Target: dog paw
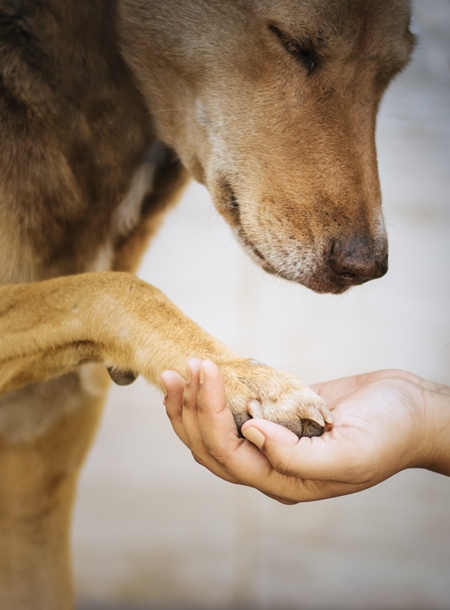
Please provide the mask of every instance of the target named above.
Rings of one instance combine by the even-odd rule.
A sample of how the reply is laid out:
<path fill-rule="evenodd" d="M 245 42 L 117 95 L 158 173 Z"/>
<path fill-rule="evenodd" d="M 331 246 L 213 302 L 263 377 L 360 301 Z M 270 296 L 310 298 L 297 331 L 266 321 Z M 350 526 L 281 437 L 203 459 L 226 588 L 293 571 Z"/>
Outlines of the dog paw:
<path fill-rule="evenodd" d="M 233 414 L 239 431 L 245 421 L 253 417 L 263 418 L 285 426 L 299 436 L 317 436 L 321 435 L 326 422 L 331 422 L 332 418 L 322 399 L 292 376 L 274 369 L 254 360 L 248 359 L 238 359 L 230 361 L 217 363 L 223 375 L 227 400 L 229 406 Z"/>

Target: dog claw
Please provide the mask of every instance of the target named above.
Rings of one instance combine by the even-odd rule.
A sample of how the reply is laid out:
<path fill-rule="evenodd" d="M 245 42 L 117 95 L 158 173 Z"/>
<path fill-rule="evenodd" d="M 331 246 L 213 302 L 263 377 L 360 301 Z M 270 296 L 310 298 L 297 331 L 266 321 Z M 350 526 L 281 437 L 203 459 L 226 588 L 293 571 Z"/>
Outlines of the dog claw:
<path fill-rule="evenodd" d="M 253 418 L 263 418 L 263 412 L 260 401 L 255 400 L 251 400 L 248 405 L 248 414 Z"/>
<path fill-rule="evenodd" d="M 325 421 L 321 414 L 316 412 L 314 415 L 310 415 L 309 418 L 310 420 L 323 428 L 325 425 Z"/>
<path fill-rule="evenodd" d="M 334 419 L 332 414 L 323 402 L 319 407 L 317 407 L 320 413 L 321 420 L 325 421 L 324 422 L 324 423 L 320 425 L 325 425 L 325 423 L 330 424 L 334 423 Z M 311 417 L 311 419 L 315 419 L 318 423 L 319 421 L 320 420 L 315 417 Z"/>
<path fill-rule="evenodd" d="M 324 419 L 327 424 L 333 424 L 334 420 L 333 416 L 330 411 L 326 408 L 322 408 L 322 414 Z"/>
<path fill-rule="evenodd" d="M 135 381 L 138 376 L 135 372 L 128 370 L 122 370 L 111 366 L 106 368 L 113 382 L 120 386 L 124 386 L 129 385 Z"/>

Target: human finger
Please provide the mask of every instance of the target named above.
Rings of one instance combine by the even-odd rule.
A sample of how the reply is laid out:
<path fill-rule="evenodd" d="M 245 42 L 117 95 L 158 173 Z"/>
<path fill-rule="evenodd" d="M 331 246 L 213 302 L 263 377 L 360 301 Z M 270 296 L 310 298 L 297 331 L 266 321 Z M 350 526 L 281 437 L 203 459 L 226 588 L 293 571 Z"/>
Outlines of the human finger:
<path fill-rule="evenodd" d="M 384 369 L 328 381 L 314 384 L 310 386 L 312 390 L 321 396 L 326 402 L 328 407 L 332 408 L 344 399 L 348 400 L 353 395 L 368 385 L 374 382 L 387 379 L 401 379 L 410 381 L 420 379 L 415 376 L 403 370 L 391 369 Z"/>
<path fill-rule="evenodd" d="M 254 419 L 245 423 L 242 429 L 242 434 L 259 448 L 266 457 L 274 469 L 281 474 L 303 480 L 352 483 L 361 484 L 359 463 L 352 455 L 355 446 L 346 444 L 345 434 L 340 433 L 339 424 L 332 426 L 326 427 L 323 435 L 319 437 L 303 437 L 299 439 L 296 435 L 282 426 L 266 420 Z"/>
<path fill-rule="evenodd" d="M 161 374 L 160 378 L 165 394 L 164 403 L 168 417 L 176 434 L 184 444 L 188 444 L 187 436 L 184 429 L 182 417 L 183 405 L 183 396 L 185 385 L 185 381 L 183 377 L 174 371 L 166 370 Z"/>
<path fill-rule="evenodd" d="M 199 422 L 198 396 L 200 385 L 200 374 L 203 374 L 201 359 L 194 358 L 187 361 L 187 381 L 184 392 L 183 399 L 182 419 L 183 429 L 187 439 L 187 443 L 196 461 L 207 468 L 218 476 L 230 482 L 236 482 L 233 478 L 214 457 L 209 451 L 205 445 L 203 437 L 203 432 L 200 427 Z M 213 401 L 217 399 L 216 393 L 212 392 L 207 399 Z M 224 393 L 223 395 L 223 401 L 225 401 Z"/>
<path fill-rule="evenodd" d="M 187 361 L 186 368 L 186 382 L 183 397 L 182 419 L 184 431 L 188 440 L 188 445 L 191 450 L 198 450 L 203 443 L 201 438 L 201 434 L 198 423 L 197 396 L 198 394 L 201 360 L 197 358 L 192 358 Z"/>
<path fill-rule="evenodd" d="M 272 491 L 269 486 L 263 484 L 263 488 L 260 487 L 260 482 L 267 480 L 273 470 L 265 457 L 255 446 L 239 436 L 232 414 L 226 404 L 224 386 L 220 371 L 212 361 L 207 360 L 202 363 L 201 383 L 199 389 L 197 401 L 198 409 L 198 418 L 202 439 L 210 457 L 217 463 L 221 465 L 223 469 L 233 481 L 259 489 L 270 496 L 280 500 L 283 495 Z"/>

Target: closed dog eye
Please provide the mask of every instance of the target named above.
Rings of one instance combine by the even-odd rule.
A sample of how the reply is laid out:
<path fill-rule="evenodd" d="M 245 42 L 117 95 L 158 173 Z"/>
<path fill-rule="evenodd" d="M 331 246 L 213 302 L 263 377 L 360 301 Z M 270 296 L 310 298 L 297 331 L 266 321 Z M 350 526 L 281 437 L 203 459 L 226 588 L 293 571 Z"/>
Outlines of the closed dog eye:
<path fill-rule="evenodd" d="M 309 41 L 302 42 L 292 39 L 282 32 L 278 27 L 271 23 L 268 27 L 269 31 L 276 35 L 279 40 L 286 51 L 296 59 L 306 68 L 308 75 L 312 74 L 316 70 L 318 62 L 317 56 L 313 45 Z"/>

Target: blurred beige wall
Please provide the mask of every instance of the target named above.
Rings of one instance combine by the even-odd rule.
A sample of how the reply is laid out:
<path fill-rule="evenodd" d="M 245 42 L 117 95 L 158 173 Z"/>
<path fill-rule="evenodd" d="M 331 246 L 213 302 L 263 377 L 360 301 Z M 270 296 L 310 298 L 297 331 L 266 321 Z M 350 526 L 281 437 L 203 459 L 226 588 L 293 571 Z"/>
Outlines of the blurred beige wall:
<path fill-rule="evenodd" d="M 189 452 L 175 436 L 164 413 L 161 396 L 140 379 L 132 387 L 112 389 L 99 435 L 83 472 L 75 515 L 74 542 L 76 583 L 80 609 L 135 608 L 217 609 L 426 610 L 450 609 L 450 480 L 425 471 L 407 471 L 371 490 L 353 496 L 291 507 L 282 506 L 252 490 L 233 486 L 218 479 L 194 462 Z M 140 276 L 162 289 L 175 303 L 210 332 L 240 352 L 290 372 L 308 383 L 380 368 L 399 367 L 450 385 L 450 2 L 446 0 L 420 0 L 415 3 L 415 28 L 421 38 L 411 66 L 391 87 L 382 106 L 378 129 L 379 163 L 390 243 L 390 270 L 387 276 L 339 297 L 315 295 L 304 288 L 264 274 L 248 261 L 211 205 L 206 190 L 193 183 L 179 207 L 170 215 L 142 265 Z"/>

